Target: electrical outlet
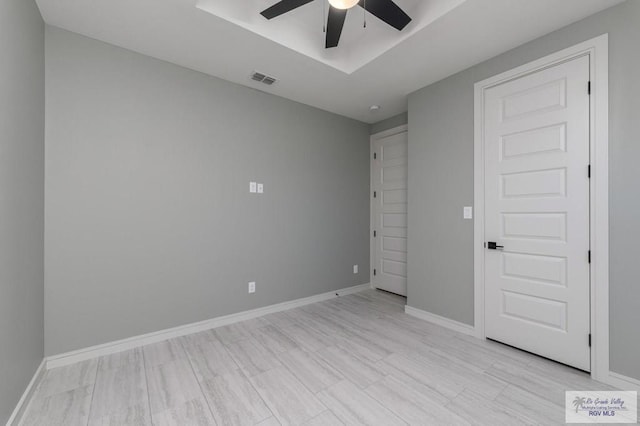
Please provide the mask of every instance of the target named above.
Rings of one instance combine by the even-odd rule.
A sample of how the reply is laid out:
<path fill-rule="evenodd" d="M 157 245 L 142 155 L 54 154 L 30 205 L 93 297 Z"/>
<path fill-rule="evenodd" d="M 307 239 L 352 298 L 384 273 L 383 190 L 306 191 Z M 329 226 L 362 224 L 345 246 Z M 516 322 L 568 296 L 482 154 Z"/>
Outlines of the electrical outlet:
<path fill-rule="evenodd" d="M 256 283 L 254 282 L 249 282 L 248 285 L 248 293 L 251 293 L 249 294 L 255 293 L 256 289 Z"/>
<path fill-rule="evenodd" d="M 257 186 L 256 182 L 250 182 L 250 193 L 256 193 L 257 191 Z"/>
<path fill-rule="evenodd" d="M 264 187 L 262 183 L 258 183 L 257 186 L 257 193 L 262 194 L 264 191 Z"/>
<path fill-rule="evenodd" d="M 353 274 L 358 274 L 358 265 L 353 265 Z"/>
<path fill-rule="evenodd" d="M 473 208 L 470 206 L 468 206 L 463 208 L 463 218 L 466 219 L 472 219 L 473 217 Z"/>

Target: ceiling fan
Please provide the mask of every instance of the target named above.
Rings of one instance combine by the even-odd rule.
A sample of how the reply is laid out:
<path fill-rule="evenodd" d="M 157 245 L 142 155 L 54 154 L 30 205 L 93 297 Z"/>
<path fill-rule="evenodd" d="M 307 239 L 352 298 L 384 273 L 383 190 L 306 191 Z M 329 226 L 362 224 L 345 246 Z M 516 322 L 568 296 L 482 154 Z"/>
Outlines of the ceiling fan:
<path fill-rule="evenodd" d="M 330 4 L 327 21 L 325 47 L 329 49 L 338 45 L 348 10 L 358 5 L 384 22 L 400 31 L 411 21 L 411 18 L 399 7 L 391 0 L 328 0 Z M 314 0 L 282 0 L 261 12 L 262 16 L 269 20 L 289 12 Z"/>

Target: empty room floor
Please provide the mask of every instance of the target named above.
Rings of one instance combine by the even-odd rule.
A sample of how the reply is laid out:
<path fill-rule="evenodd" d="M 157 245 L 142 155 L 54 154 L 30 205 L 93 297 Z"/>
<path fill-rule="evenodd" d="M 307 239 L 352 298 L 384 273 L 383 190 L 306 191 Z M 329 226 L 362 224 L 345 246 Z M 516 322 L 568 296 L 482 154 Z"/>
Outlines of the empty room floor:
<path fill-rule="evenodd" d="M 123 352 L 47 371 L 25 415 L 24 425 L 225 425 L 229 424 L 250 425 L 406 425 L 480 424 L 493 425 L 536 424 L 564 424 L 564 390 L 607 390 L 612 388 L 590 379 L 587 374 L 497 343 L 475 339 L 404 314 L 405 299 L 384 292 L 369 290 L 363 292 Z"/>

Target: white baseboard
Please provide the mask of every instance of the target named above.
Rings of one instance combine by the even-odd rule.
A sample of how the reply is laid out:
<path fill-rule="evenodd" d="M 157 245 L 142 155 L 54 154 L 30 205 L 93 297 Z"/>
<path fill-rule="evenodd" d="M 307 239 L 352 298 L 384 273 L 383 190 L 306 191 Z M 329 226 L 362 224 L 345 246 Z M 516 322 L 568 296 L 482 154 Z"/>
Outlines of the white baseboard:
<path fill-rule="evenodd" d="M 26 389 L 8 420 L 6 426 L 17 426 L 20 422 L 31 400 L 33 395 L 39 384 L 46 370 L 46 360 L 43 359 L 33 376 Z"/>
<path fill-rule="evenodd" d="M 49 369 L 63 366 L 123 351 L 158 342 L 215 328 L 277 312 L 283 311 L 306 305 L 323 301 L 339 296 L 347 295 L 366 290 L 371 288 L 370 283 L 346 288 L 308 297 L 280 303 L 264 307 L 202 321 L 120 340 L 81 349 L 57 355 L 46 357 L 46 368 Z"/>
<path fill-rule="evenodd" d="M 636 391 L 640 393 L 640 380 L 636 379 L 617 373 L 610 371 L 607 378 L 604 381 L 605 383 L 618 388 L 622 390 L 632 391 Z"/>
<path fill-rule="evenodd" d="M 472 326 L 415 308 L 407 305 L 405 308 L 405 313 L 418 318 L 435 324 L 468 335 L 475 336 L 475 328 Z M 622 390 L 631 391 L 637 391 L 640 395 L 640 380 L 609 371 L 600 381 L 604 383 Z"/>
<path fill-rule="evenodd" d="M 455 331 L 468 335 L 475 336 L 475 328 L 472 326 L 434 314 L 420 309 L 405 305 L 405 313 L 418 318 Z"/>

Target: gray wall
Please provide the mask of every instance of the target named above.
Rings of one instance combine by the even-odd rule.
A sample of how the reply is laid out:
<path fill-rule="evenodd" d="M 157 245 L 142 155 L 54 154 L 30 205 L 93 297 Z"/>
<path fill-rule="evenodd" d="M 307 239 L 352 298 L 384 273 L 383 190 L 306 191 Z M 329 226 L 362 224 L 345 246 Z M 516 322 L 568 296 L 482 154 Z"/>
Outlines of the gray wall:
<path fill-rule="evenodd" d="M 45 283 L 46 354 L 55 354 L 109 341 L 369 282 L 369 125 L 233 84 L 48 26 L 46 33 L 47 120 L 46 143 L 46 276 Z M 249 194 L 249 180 L 265 183 L 264 195 Z M 248 295 L 247 282 L 257 281 L 257 293 Z M 352 274 L 353 264 L 359 264 L 359 275 Z"/>
<path fill-rule="evenodd" d="M 640 67 L 640 1 L 631 0 L 522 46 L 411 94 L 409 98 L 409 184 L 408 305 L 469 324 L 473 324 L 473 221 L 462 221 L 462 207 L 473 203 L 473 86 L 476 82 L 583 41 L 608 32 L 610 40 L 610 225 L 611 367 L 615 372 L 640 379 L 640 340 L 638 336 L 640 288 L 640 266 L 637 257 L 640 234 L 640 179 L 637 172 L 640 155 L 640 85 L 637 80 Z"/>
<path fill-rule="evenodd" d="M 1 0 L 0 5 L 0 425 L 6 422 L 43 358 L 43 299 L 44 125 L 44 25 L 34 0 Z"/>
<path fill-rule="evenodd" d="M 370 125 L 370 133 L 371 135 L 387 130 L 407 124 L 408 120 L 408 114 L 409 113 L 405 112 L 400 114 Z"/>

